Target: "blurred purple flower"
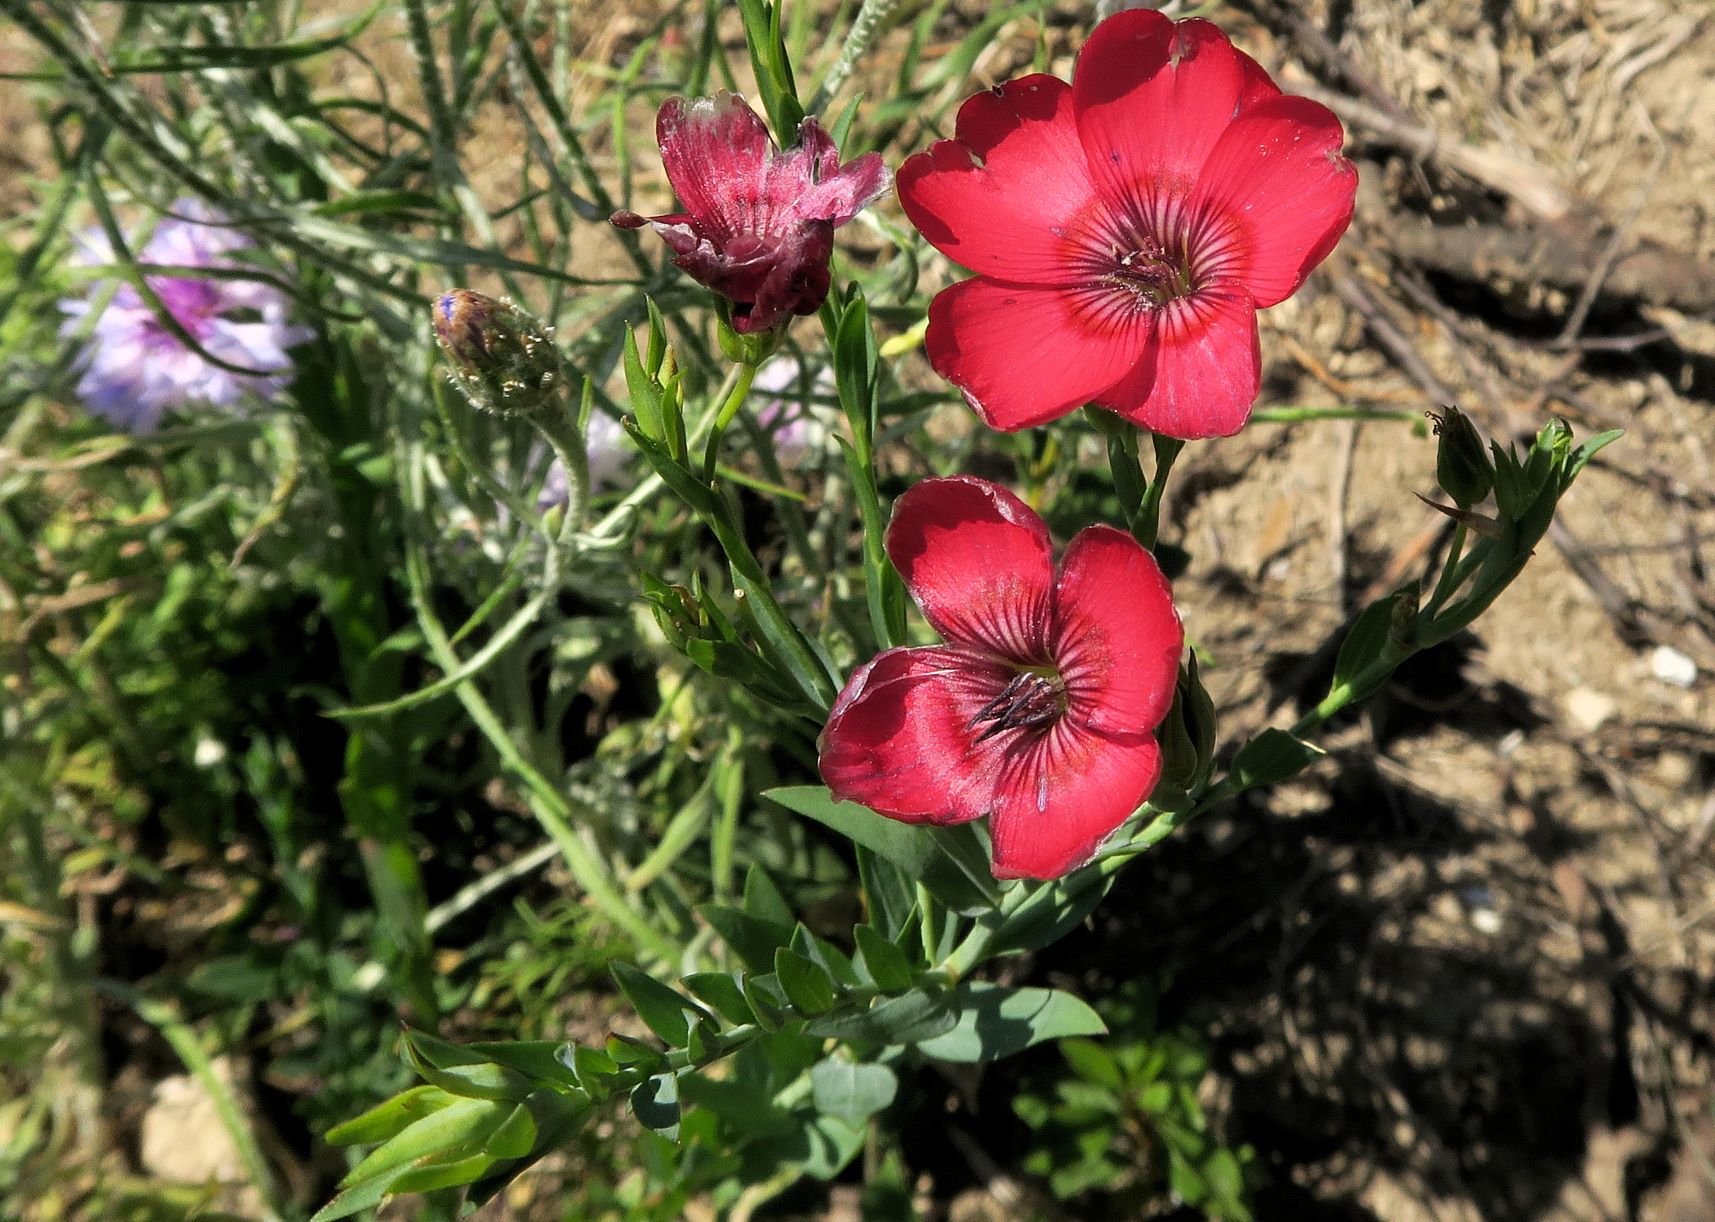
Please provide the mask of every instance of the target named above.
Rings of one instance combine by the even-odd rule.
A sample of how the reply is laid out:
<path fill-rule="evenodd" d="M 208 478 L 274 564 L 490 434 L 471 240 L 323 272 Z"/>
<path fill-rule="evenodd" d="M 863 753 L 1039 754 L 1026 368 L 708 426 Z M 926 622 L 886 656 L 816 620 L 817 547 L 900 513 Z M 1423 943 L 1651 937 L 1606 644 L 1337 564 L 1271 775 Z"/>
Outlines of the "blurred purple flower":
<path fill-rule="evenodd" d="M 312 329 L 287 324 L 288 298 L 278 289 L 255 280 L 152 275 L 146 281 L 171 317 L 206 350 L 224 362 L 266 372 L 244 375 L 211 363 L 165 326 L 134 286 L 120 283 L 93 324 L 81 358 L 82 372 L 76 389 L 89 409 L 122 430 L 138 433 L 153 431 L 167 410 L 196 405 L 236 408 L 247 398 L 264 401 L 278 397 L 293 377 L 287 349 L 314 337 Z M 228 256 L 253 244 L 248 236 L 224 223 L 224 218 L 197 200 L 180 200 L 172 207 L 176 216 L 162 219 L 136 256 L 141 263 L 204 268 L 242 268 L 244 264 Z M 61 328 L 62 337 L 77 334 L 110 281 L 91 283 L 88 299 L 66 299 L 59 306 L 69 317 Z M 116 257 L 104 233 L 93 231 L 83 236 L 74 262 L 85 267 L 113 264 Z"/>
<path fill-rule="evenodd" d="M 589 472 L 589 489 L 592 495 L 621 485 L 631 451 L 624 429 L 617 421 L 597 410 L 592 413 L 585 435 Z M 567 504 L 569 499 L 566 471 L 557 457 L 550 465 L 537 499 L 537 508 L 542 511 Z"/>
<path fill-rule="evenodd" d="M 825 367 L 817 371 L 805 386 L 805 369 L 795 357 L 781 356 L 769 361 L 759 369 L 752 386 L 752 393 L 757 401 L 754 413 L 757 424 L 771 436 L 778 458 L 789 461 L 796 461 L 825 450 L 834 413 L 824 402 L 836 395 L 836 384 L 831 370 Z"/>

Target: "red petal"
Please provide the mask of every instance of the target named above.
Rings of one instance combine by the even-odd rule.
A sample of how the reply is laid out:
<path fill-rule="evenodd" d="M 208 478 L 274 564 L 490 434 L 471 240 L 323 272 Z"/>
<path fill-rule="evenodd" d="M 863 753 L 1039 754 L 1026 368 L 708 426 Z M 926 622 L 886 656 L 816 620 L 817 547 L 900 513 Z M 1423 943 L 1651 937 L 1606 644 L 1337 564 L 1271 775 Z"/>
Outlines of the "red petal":
<path fill-rule="evenodd" d="M 892 178 L 879 152 L 866 153 L 840 166 L 833 139 L 812 116 L 800 124 L 797 146 L 783 154 L 773 167 L 768 182 L 770 206 L 777 216 L 791 216 L 801 221 L 814 220 L 830 221 L 836 227 L 849 221 L 890 187 Z"/>
<path fill-rule="evenodd" d="M 886 537 L 887 552 L 925 616 L 945 639 L 1028 664 L 1045 662 L 1051 619 L 1053 576 L 1052 548 L 1047 528 L 1039 516 L 1006 488 L 974 477 L 955 477 L 918 482 L 897 501 Z"/>
<path fill-rule="evenodd" d="M 836 798 L 858 802 L 880 813 L 909 822 L 958 823 L 988 813 L 1001 760 L 999 744 L 979 743 L 971 725 L 978 711 L 1002 689 L 1012 672 L 956 647 L 888 650 L 854 673 L 835 704 L 819 742 L 821 775 Z"/>
<path fill-rule="evenodd" d="M 1304 98 L 1281 96 L 1254 107 L 1227 129 L 1202 170 L 1194 213 L 1206 209 L 1235 226 L 1234 257 L 1221 271 L 1244 284 L 1259 309 L 1271 306 L 1290 296 L 1337 242 L 1351 220 L 1357 177 L 1354 167 L 1340 153 L 1343 135 L 1339 121 L 1326 107 Z"/>
<path fill-rule="evenodd" d="M 1260 388 L 1260 348 L 1254 309 L 1247 295 L 1222 289 L 1206 289 L 1169 303 L 1158 312 L 1153 378 L 1134 377 L 1118 383 L 1100 396 L 1099 403 L 1154 432 L 1182 440 L 1232 435 L 1244 427 Z"/>
<path fill-rule="evenodd" d="M 898 195 L 909 219 L 939 251 L 976 272 L 1004 280 L 1029 283 L 1063 283 L 1070 277 L 1066 233 L 1075 231 L 1094 203 L 1095 193 L 1072 116 L 1070 85 L 1051 76 L 1036 73 L 970 97 L 959 110 L 955 140 L 940 141 L 906 161 L 898 172 Z"/>
<path fill-rule="evenodd" d="M 1007 285 L 979 278 L 957 284 L 939 294 L 931 304 L 925 350 L 934 369 L 962 390 L 973 408 L 991 428 L 1013 431 L 1057 419 L 1085 403 L 1124 376 L 1148 355 L 1149 313 L 1127 308 L 1124 291 L 1039 288 Z"/>
<path fill-rule="evenodd" d="M 1184 632 L 1172 601 L 1171 589 L 1152 555 L 1130 534 L 1100 524 L 1081 531 L 1066 549 L 1055 594 L 1053 655 L 1066 684 L 1071 718 L 1093 729 L 1125 735 L 1147 735 L 1165 718 L 1172 702 Z"/>
<path fill-rule="evenodd" d="M 720 236 L 749 227 L 737 213 L 740 201 L 760 199 L 775 145 L 764 123 L 737 94 L 722 92 L 711 98 L 668 98 L 657 114 L 657 136 L 666 173 L 681 202 L 700 227 L 719 230 Z"/>
<path fill-rule="evenodd" d="M 1074 79 L 1074 109 L 1083 147 L 1100 186 L 1115 202 L 1137 209 L 1163 195 L 1189 195 L 1199 171 L 1234 116 L 1279 92 L 1259 66 L 1233 47 L 1220 28 L 1202 19 L 1173 23 L 1152 9 L 1121 12 L 1099 25 L 1079 56 Z"/>
<path fill-rule="evenodd" d="M 1143 736 L 1116 739 L 1080 729 L 1064 718 L 1033 743 L 1009 757 L 997 783 L 990 827 L 993 845 L 993 871 L 997 878 L 1056 878 L 1087 861 L 1101 841 L 1119 827 L 1153 790 L 1161 771 L 1161 755 L 1154 738 Z"/>

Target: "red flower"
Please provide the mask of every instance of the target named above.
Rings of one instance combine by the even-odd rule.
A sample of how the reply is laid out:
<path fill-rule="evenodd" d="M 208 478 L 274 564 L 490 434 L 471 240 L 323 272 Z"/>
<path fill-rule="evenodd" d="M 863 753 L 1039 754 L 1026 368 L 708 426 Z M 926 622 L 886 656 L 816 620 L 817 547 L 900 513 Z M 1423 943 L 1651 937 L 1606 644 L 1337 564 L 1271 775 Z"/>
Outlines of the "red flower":
<path fill-rule="evenodd" d="M 732 329 L 741 333 L 767 331 L 792 314 L 814 314 L 828 294 L 832 233 L 888 189 L 890 176 L 878 153 L 865 154 L 841 166 L 833 140 L 813 117 L 800 124 L 797 144 L 782 154 L 762 121 L 739 96 L 723 92 L 712 98 L 669 98 L 658 112 L 657 133 L 665 170 L 686 211 L 650 218 L 622 210 L 611 217 L 613 225 L 631 230 L 649 223 L 675 253 L 675 264 L 696 280 L 730 300 Z"/>
<path fill-rule="evenodd" d="M 1345 231 L 1351 214 L 1357 175 L 1339 151 L 1343 132 L 1332 112 L 1310 100 L 1282 95 L 1260 67 L 1206 20 L 1172 21 L 1153 10 L 1117 13 L 1095 30 L 1081 53 L 1072 84 L 1037 73 L 967 99 L 957 116 L 956 137 L 907 159 L 898 174 L 898 194 L 910 219 L 937 248 L 978 275 L 941 293 L 931 305 L 926 351 L 935 369 L 961 388 L 986 424 L 1006 431 L 1042 424 L 1091 401 L 1158 433 L 1185 439 L 1236 433 L 1258 394 L 1260 360 L 1255 312 L 1289 297 Z"/>
<path fill-rule="evenodd" d="M 919 482 L 898 501 L 885 541 L 889 555 L 927 619 L 948 643 L 940 647 L 888 649 L 854 673 L 836 702 L 820 740 L 820 771 L 833 794 L 905 822 L 960 823 L 990 814 L 996 877 L 1055 878 L 1082 863 L 1150 794 L 1161 772 L 1161 753 L 1152 734 L 1171 706 L 1183 636 L 1168 584 L 1150 554 L 1131 535 L 1099 524 L 1081 531 L 1070 543 L 1056 578 L 1048 530 L 1040 517 L 1004 487 L 963 476 Z"/>

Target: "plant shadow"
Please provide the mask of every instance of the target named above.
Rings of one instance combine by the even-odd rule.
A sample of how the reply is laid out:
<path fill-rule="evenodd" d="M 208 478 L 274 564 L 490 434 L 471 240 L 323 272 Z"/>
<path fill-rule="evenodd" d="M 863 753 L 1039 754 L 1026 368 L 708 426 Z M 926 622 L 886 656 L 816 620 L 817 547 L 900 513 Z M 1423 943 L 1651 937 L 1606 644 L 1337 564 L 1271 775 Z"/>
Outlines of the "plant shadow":
<path fill-rule="evenodd" d="M 1054 973 L 1098 992 L 1141 973 L 1169 978 L 1162 1016 L 1206 1033 L 1227 1090 L 1228 1140 L 1255 1146 L 1267 1177 L 1255 1200 L 1258 1218 L 1381 1218 L 1379 1200 L 1464 1201 L 1496 1220 L 1537 1218 L 1580 1172 L 1593 1128 L 1627 1122 L 1636 1108 L 1624 1028 L 1565 996 L 1564 981 L 1541 963 L 1538 928 L 1506 916 L 1506 901 L 1469 864 L 1490 837 L 1443 801 L 1355 760 L 1321 793 L 1298 804 L 1251 796 L 1162 844 L 1121 883 L 1087 928 L 1055 949 Z"/>

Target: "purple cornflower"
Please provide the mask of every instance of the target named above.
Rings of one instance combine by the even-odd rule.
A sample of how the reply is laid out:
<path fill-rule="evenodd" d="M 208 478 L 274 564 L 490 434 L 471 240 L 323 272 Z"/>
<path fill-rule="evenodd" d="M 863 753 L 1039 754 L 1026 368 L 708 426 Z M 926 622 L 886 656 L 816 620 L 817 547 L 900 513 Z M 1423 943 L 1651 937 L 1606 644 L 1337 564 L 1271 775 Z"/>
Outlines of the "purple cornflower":
<path fill-rule="evenodd" d="M 314 337 L 312 329 L 286 323 L 288 299 L 279 289 L 255 280 L 152 275 L 146 281 L 172 318 L 208 352 L 225 362 L 262 372 L 244 375 L 211 363 L 165 326 L 134 286 L 120 283 L 91 327 L 80 361 L 83 369 L 76 389 L 90 410 L 119 428 L 134 433 L 151 432 L 169 409 L 198 405 L 237 408 L 247 399 L 265 401 L 277 398 L 293 378 L 287 349 Z M 229 255 L 252 245 L 251 240 L 198 200 L 179 200 L 136 254 L 141 263 L 215 269 L 244 267 Z M 104 234 L 94 231 L 83 236 L 74 262 L 84 266 L 111 265 L 116 257 Z M 67 338 L 79 332 L 92 308 L 93 300 L 67 299 L 59 307 L 69 316 L 60 331 Z M 89 297 L 100 297 L 108 282 L 92 282 Z"/>

